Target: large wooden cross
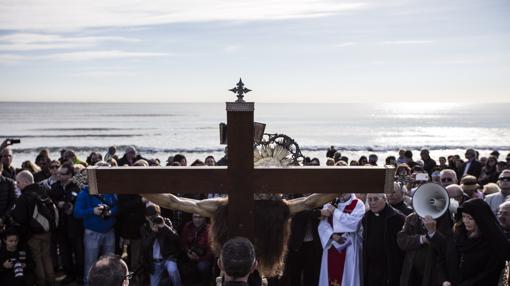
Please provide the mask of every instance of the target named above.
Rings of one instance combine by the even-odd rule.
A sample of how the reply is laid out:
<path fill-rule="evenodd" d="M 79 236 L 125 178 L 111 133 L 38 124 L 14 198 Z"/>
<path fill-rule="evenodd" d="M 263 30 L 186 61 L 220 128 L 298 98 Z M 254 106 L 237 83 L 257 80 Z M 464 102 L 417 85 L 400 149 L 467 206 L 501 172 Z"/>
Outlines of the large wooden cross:
<path fill-rule="evenodd" d="M 251 91 L 243 86 L 241 79 L 237 87 L 231 90 L 238 93 L 238 101 L 226 103 L 228 131 L 227 135 L 228 157 L 228 167 L 106 167 L 90 168 L 88 172 L 90 193 L 97 193 L 136 194 L 153 193 L 174 193 L 187 194 L 224 193 L 228 194 L 228 220 L 229 230 L 234 236 L 238 235 L 253 238 L 254 230 L 254 193 L 290 193 L 294 194 L 315 193 L 338 193 L 342 192 L 365 193 L 388 192 L 393 189 L 393 169 L 385 167 L 298 167 L 276 168 L 254 168 L 254 103 L 243 101 L 243 94 Z"/>

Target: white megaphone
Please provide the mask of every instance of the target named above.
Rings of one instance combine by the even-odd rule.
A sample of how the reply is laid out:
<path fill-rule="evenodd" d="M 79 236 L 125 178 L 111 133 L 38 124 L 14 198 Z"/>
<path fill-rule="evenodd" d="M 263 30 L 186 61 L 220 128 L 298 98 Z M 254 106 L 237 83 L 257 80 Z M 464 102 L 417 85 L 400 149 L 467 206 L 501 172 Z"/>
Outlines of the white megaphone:
<path fill-rule="evenodd" d="M 434 220 L 440 217 L 448 210 L 450 202 L 447 191 L 444 187 L 438 184 L 434 183 L 427 183 L 420 186 L 414 193 L 412 201 L 413 207 L 418 216 L 422 217 L 431 216 Z"/>

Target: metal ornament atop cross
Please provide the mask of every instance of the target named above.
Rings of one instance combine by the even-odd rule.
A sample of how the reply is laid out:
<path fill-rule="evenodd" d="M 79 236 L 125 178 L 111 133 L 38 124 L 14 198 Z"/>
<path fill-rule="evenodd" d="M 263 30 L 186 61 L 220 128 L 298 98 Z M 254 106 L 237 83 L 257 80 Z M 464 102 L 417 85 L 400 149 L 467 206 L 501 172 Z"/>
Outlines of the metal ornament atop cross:
<path fill-rule="evenodd" d="M 244 87 L 244 82 L 243 84 L 241 77 L 235 88 L 230 89 L 229 91 L 231 91 L 237 94 L 238 100 L 237 99 L 236 103 L 243 103 L 245 102 L 243 98 L 245 93 L 247 93 L 251 91 L 250 89 Z"/>

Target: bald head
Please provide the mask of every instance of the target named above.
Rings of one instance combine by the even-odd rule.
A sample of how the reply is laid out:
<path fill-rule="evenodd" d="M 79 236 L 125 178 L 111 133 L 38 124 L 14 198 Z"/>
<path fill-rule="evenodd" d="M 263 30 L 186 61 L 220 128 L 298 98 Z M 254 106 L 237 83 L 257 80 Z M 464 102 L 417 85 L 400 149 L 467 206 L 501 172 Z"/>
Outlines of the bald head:
<path fill-rule="evenodd" d="M 449 197 L 454 199 L 458 201 L 460 203 L 463 199 L 464 192 L 460 186 L 456 184 L 451 184 L 446 187 L 447 192 Z"/>
<path fill-rule="evenodd" d="M 25 170 L 20 172 L 19 172 L 16 177 L 16 181 L 19 188 L 23 190 L 25 187 L 34 183 L 34 178 L 32 174 L 27 170 Z"/>

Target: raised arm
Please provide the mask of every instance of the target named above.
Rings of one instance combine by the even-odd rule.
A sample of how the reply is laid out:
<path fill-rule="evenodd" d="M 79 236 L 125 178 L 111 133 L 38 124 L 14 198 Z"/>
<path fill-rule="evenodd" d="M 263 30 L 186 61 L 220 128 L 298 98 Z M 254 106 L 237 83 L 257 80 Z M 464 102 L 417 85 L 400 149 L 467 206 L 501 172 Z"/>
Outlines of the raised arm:
<path fill-rule="evenodd" d="M 219 206 L 227 204 L 228 200 L 224 198 L 217 198 L 201 200 L 186 198 L 179 197 L 169 193 L 165 194 L 144 194 L 143 197 L 152 202 L 161 206 L 162 207 L 174 210 L 177 210 L 189 213 L 195 213 L 200 215 L 204 217 L 212 217 L 216 210 Z"/>
<path fill-rule="evenodd" d="M 305 210 L 308 210 L 320 207 L 336 198 L 338 195 L 337 193 L 327 194 L 323 194 L 315 193 L 308 196 L 289 200 L 287 202 L 291 215 L 292 215 Z"/>

